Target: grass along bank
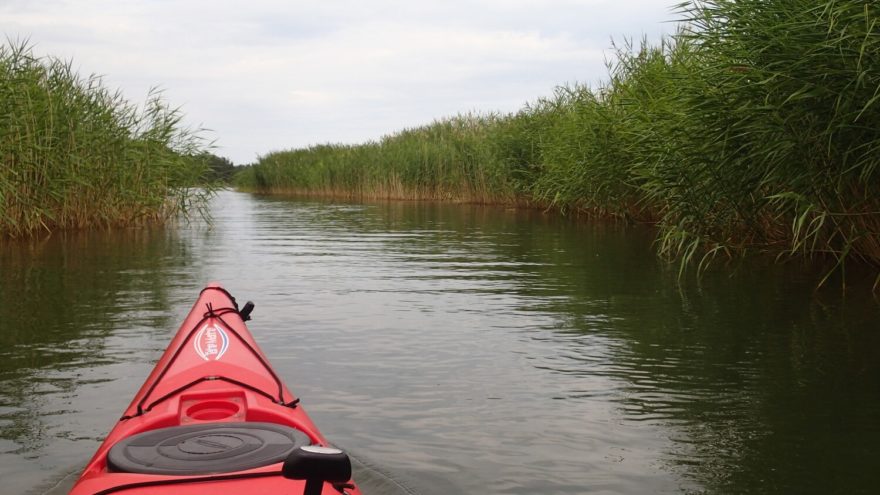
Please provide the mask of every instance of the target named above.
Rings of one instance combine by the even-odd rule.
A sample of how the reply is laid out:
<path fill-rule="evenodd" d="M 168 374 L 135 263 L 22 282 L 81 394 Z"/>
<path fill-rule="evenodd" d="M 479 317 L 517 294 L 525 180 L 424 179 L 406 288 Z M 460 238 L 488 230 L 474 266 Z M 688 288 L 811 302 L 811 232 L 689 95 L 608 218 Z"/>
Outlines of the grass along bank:
<path fill-rule="evenodd" d="M 310 148 L 273 153 L 261 158 L 258 164 L 243 171 L 236 178 L 237 186 L 265 191 L 292 191 L 345 196 L 404 199 L 452 199 L 479 202 L 513 201 L 518 196 L 496 152 L 488 144 L 502 121 L 491 116 L 460 116 L 423 127 L 403 131 L 380 142 L 357 145 L 318 145 Z"/>
<path fill-rule="evenodd" d="M 203 207 L 211 188 L 200 187 L 207 166 L 202 138 L 181 126 L 182 114 L 164 101 L 158 92 L 151 93 L 142 108 L 131 104 L 120 93 L 108 90 L 97 76 L 81 77 L 72 70 L 71 63 L 49 57 L 37 58 L 26 43 L 10 43 L 0 46 L 0 235 L 19 236 L 59 229 L 116 226 L 164 220 Z"/>
<path fill-rule="evenodd" d="M 659 227 L 659 251 L 668 256 L 702 264 L 716 258 L 756 251 L 843 261 L 855 259 L 875 271 L 880 264 L 880 53 L 880 5 L 857 0 L 718 0 L 689 2 L 678 6 L 682 19 L 678 32 L 656 45 L 645 43 L 618 45 L 605 82 L 598 87 L 576 86 L 558 88 L 555 93 L 509 115 L 461 115 L 360 145 L 326 145 L 268 154 L 237 177 L 239 187 L 268 192 L 295 191 L 372 198 L 415 198 L 527 203 L 653 223 Z"/>

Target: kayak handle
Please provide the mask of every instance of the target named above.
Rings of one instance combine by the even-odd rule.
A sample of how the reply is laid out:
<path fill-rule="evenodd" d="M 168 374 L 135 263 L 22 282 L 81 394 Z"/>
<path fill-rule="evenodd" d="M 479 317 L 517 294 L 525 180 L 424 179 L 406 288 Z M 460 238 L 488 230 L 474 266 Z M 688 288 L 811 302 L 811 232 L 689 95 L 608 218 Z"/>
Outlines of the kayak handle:
<path fill-rule="evenodd" d="M 333 484 L 347 482 L 351 477 L 352 468 L 350 459 L 343 451 L 332 447 L 311 445 L 299 447 L 289 454 L 282 467 L 282 474 L 285 478 L 306 481 L 304 495 L 321 495 L 324 483 L 329 482 Z"/>
<path fill-rule="evenodd" d="M 244 306 L 239 312 L 240 316 L 244 322 L 251 320 L 250 316 L 255 306 L 252 301 L 247 301 Z"/>

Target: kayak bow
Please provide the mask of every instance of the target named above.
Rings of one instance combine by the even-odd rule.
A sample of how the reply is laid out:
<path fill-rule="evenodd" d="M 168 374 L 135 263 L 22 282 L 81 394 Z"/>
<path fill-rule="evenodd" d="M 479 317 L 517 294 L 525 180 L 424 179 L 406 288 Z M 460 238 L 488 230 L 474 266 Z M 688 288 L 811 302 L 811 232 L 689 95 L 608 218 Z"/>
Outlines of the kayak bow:
<path fill-rule="evenodd" d="M 343 452 L 330 446 L 270 365 L 245 325 L 253 306 L 250 302 L 240 310 L 233 297 L 219 285 L 211 284 L 206 287 L 161 358 L 118 422 L 95 453 L 72 490 L 71 495 L 104 495 L 115 493 L 130 495 L 171 493 L 183 495 L 241 493 L 256 494 L 361 495 L 352 481 L 350 460 Z"/>

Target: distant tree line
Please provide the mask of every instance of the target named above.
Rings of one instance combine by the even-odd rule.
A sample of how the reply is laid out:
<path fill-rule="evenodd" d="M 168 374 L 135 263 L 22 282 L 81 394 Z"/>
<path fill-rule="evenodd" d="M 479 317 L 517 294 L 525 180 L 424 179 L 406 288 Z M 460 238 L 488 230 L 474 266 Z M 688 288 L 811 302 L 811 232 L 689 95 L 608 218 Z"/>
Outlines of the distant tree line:
<path fill-rule="evenodd" d="M 234 164 L 228 158 L 219 156 L 211 153 L 206 152 L 200 156 L 206 163 L 208 167 L 207 179 L 212 182 L 218 182 L 226 184 L 230 183 L 233 176 L 237 170 Z"/>

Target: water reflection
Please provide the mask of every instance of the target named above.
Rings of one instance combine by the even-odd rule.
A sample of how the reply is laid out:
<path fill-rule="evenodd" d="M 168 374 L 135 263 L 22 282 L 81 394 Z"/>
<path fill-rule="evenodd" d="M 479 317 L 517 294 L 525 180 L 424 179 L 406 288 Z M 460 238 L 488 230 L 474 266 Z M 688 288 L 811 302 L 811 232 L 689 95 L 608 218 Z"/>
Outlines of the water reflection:
<path fill-rule="evenodd" d="M 569 316 L 553 338 L 561 345 L 559 354 L 545 356 L 542 366 L 550 372 L 574 376 L 585 374 L 613 378 L 618 387 L 605 397 L 618 405 L 624 428 L 642 428 L 645 424 L 662 426 L 672 443 L 663 447 L 656 460 L 709 493 L 773 492 L 826 493 L 869 493 L 878 479 L 872 466 L 878 462 L 878 454 L 867 454 L 880 438 L 874 420 L 880 412 L 880 336 L 875 332 L 880 312 L 864 286 L 861 293 L 845 298 L 814 292 L 810 280 L 793 267 L 755 269 L 732 277 L 712 272 L 698 286 L 675 288 L 662 269 L 618 265 L 608 272 L 608 265 L 582 252 L 583 271 L 558 270 L 560 263 L 543 263 L 549 287 L 565 287 L 568 296 L 543 309 Z M 593 282 L 612 277 L 640 281 L 609 296 L 607 287 Z M 572 388 L 563 395 L 569 400 L 591 400 L 594 396 L 571 380 Z M 597 347 L 597 337 L 608 343 Z M 567 252 L 577 253 L 574 243 Z"/>
<path fill-rule="evenodd" d="M 878 456 L 865 454 L 878 439 L 873 423 L 878 404 L 877 305 L 852 294 L 844 300 L 812 291 L 811 278 L 794 267 L 753 267 L 730 276 L 712 272 L 697 285 L 679 287 L 675 271 L 653 258 L 648 233 L 621 232 L 612 226 L 584 226 L 532 212 L 420 204 L 304 205 L 266 199 L 259 221 L 274 233 L 262 254 L 307 264 L 330 256 L 309 269 L 347 300 L 358 322 L 379 321 L 376 331 L 386 334 L 397 326 L 387 315 L 401 313 L 420 335 L 405 331 L 395 335 L 409 343 L 374 336 L 351 347 L 371 351 L 381 364 L 370 364 L 371 379 L 407 389 L 407 394 L 389 405 L 403 411 L 419 406 L 434 413 L 429 417 L 385 412 L 396 421 L 369 425 L 386 435 L 357 434 L 372 446 L 404 432 L 420 447 L 435 445 L 436 451 L 424 457 L 386 447 L 383 456 L 420 480 L 436 474 L 466 493 L 493 487 L 500 493 L 580 493 L 587 487 L 616 493 L 697 491 L 740 492 L 870 490 L 863 480 Z M 389 407 L 388 394 L 356 378 L 357 387 L 383 396 L 382 402 L 357 394 L 357 405 Z M 362 311 L 359 300 L 381 292 L 381 311 Z M 371 419 L 345 407 L 344 397 L 331 407 L 369 423 Z M 419 380 L 378 373 L 376 367 L 421 375 Z M 427 384 L 440 382 L 444 399 L 435 399 Z M 327 272 L 329 264 L 350 273 Z M 467 472 L 467 479 L 452 481 L 458 472 Z M 465 426 L 459 435 L 442 430 Z M 376 350 L 376 339 L 391 350 Z M 525 372 L 525 363 L 542 373 Z"/>
<path fill-rule="evenodd" d="M 38 479 L 29 459 L 55 470 L 88 452 L 125 405 L 205 280 L 222 280 L 238 297 L 258 302 L 251 328 L 281 375 L 292 385 L 325 433 L 368 466 L 414 492 L 424 494 L 471 493 L 868 493 L 876 484 L 880 370 L 877 304 L 855 289 L 846 299 L 816 292 L 796 267 L 748 267 L 731 276 L 711 272 L 699 283 L 676 284 L 677 272 L 654 257 L 651 231 L 575 222 L 538 212 L 474 206 L 421 203 L 351 203 L 259 197 L 227 192 L 217 198 L 214 229 L 189 226 L 128 236 L 75 237 L 43 246 L 6 248 L 0 256 L 0 324 L 4 324 L 0 370 L 0 477 L 21 469 Z"/>
<path fill-rule="evenodd" d="M 106 395 L 125 387 L 127 375 L 148 364 L 159 346 L 154 337 L 170 325 L 167 294 L 168 278 L 186 259 L 174 238 L 165 229 L 112 233 L 79 233 L 32 241 L 4 241 L 0 250 L 0 457 L 0 477 L 9 493 L 23 492 L 34 480 L 20 473 L 33 472 L 33 462 L 66 460 L 72 464 L 83 462 L 82 441 L 98 444 L 109 424 L 92 425 L 89 417 L 106 409 L 120 410 L 130 392 L 115 396 Z"/>

